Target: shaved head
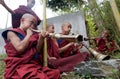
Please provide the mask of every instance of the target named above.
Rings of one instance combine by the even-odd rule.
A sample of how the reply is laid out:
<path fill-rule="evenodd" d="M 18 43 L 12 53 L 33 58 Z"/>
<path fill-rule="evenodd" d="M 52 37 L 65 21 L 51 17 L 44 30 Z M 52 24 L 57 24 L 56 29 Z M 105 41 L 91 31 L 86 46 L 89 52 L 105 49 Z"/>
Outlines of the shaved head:
<path fill-rule="evenodd" d="M 34 15 L 27 13 L 26 13 L 22 16 L 21 21 L 26 19 L 31 20 L 33 20 L 35 25 L 37 26 L 37 19 Z"/>
<path fill-rule="evenodd" d="M 32 8 L 35 4 L 35 0 L 27 0 L 27 7 Z"/>
<path fill-rule="evenodd" d="M 72 26 L 69 22 L 65 22 L 67 23 L 63 23 L 62 26 L 62 33 L 66 35 L 68 35 L 70 33 Z"/>
<path fill-rule="evenodd" d="M 49 23 L 51 24 L 47 24 L 47 28 L 52 27 L 50 26 L 54 26 L 53 23 Z"/>
<path fill-rule="evenodd" d="M 36 20 L 37 22 L 37 20 L 32 14 L 26 13 L 22 16 L 22 18 L 27 19 L 28 18 L 32 18 Z"/>
<path fill-rule="evenodd" d="M 52 23 L 48 24 L 47 25 L 47 31 L 50 33 L 54 33 L 54 24 Z"/>
<path fill-rule="evenodd" d="M 37 29 L 37 21 L 36 17 L 31 14 L 27 13 L 26 13 L 22 16 L 21 21 L 20 27 L 24 28 L 25 29 L 29 28 L 30 27 L 34 29 Z"/>
<path fill-rule="evenodd" d="M 70 26 L 72 25 L 68 22 L 62 24 L 62 28 L 66 26 Z"/>

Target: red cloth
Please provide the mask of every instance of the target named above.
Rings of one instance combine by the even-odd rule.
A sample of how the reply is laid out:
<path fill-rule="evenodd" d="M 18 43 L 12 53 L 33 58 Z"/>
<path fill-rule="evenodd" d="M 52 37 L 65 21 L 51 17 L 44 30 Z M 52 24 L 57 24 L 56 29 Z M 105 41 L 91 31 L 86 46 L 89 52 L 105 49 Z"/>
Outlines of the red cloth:
<path fill-rule="evenodd" d="M 99 51 L 99 52 L 103 53 L 104 51 L 112 52 L 116 47 L 115 47 L 115 42 L 113 40 L 108 40 L 106 41 L 103 38 L 95 38 L 95 42 L 97 46 L 97 51 Z M 109 47 L 107 46 L 107 43 L 109 43 Z M 108 42 L 106 43 L 106 42 Z"/>
<path fill-rule="evenodd" d="M 85 60 L 85 58 L 87 55 L 87 54 L 83 56 L 79 51 L 78 53 L 71 56 L 66 57 L 62 58 L 61 58 L 59 53 L 58 52 L 58 47 L 53 40 L 49 38 L 47 41 L 48 49 L 48 53 L 50 57 L 55 57 L 58 59 L 53 59 L 49 60 L 49 65 L 53 67 L 53 68 L 57 68 L 61 71 L 59 72 L 69 72 L 73 70 L 75 65 L 76 65 L 81 62 Z"/>
<path fill-rule="evenodd" d="M 13 46 L 7 39 L 5 35 L 7 35 L 7 32 L 9 31 L 5 31 L 2 33 L 4 40 L 5 38 L 6 43 L 5 47 L 7 55 L 6 59 L 5 60 L 6 64 L 5 73 L 4 72 L 5 79 L 59 79 L 60 75 L 60 71 L 57 69 L 51 69 L 47 67 L 43 67 L 42 65 L 43 64 L 39 62 L 39 63 L 37 62 L 41 59 L 37 58 L 39 59 L 33 59 L 34 54 L 35 56 L 36 51 L 36 47 L 38 36 L 38 34 L 35 34 L 31 36 L 29 40 L 29 44 L 27 48 L 24 52 L 17 52 L 17 51 Z M 13 29 L 15 30 L 11 30 L 13 31 L 17 34 L 18 33 L 24 35 L 20 29 Z"/>
<path fill-rule="evenodd" d="M 18 6 L 20 7 L 14 10 L 15 14 L 12 14 L 12 27 L 15 28 L 19 27 L 20 25 L 20 20 L 23 14 L 28 13 L 29 13 L 35 16 L 36 17 L 38 22 L 37 25 L 39 25 L 41 21 L 34 11 L 31 9 L 25 6 L 21 5 L 22 6 Z"/>
<path fill-rule="evenodd" d="M 70 55 L 75 54 L 79 52 L 71 52 L 74 50 L 75 46 L 73 44 L 70 48 L 69 46 L 69 49 L 68 49 L 64 52 L 59 55 L 64 58 L 65 57 L 72 56 Z M 69 41 L 62 39 L 63 40 L 59 43 L 58 43 L 60 48 L 63 47 L 69 43 L 71 43 Z M 58 38 L 58 40 L 59 40 L 59 39 Z"/>
<path fill-rule="evenodd" d="M 71 56 L 75 54 L 78 54 L 79 53 L 81 54 L 81 56 L 85 57 L 85 59 L 88 58 L 87 56 L 89 56 L 89 54 L 86 52 L 81 53 L 78 49 L 77 51 L 72 51 L 75 50 L 76 47 L 73 45 L 70 47 L 66 51 L 60 54 L 61 57 L 64 58 L 65 57 Z M 62 47 L 68 44 L 68 43 L 71 43 L 68 40 L 62 39 L 61 42 L 58 41 L 59 47 L 61 48 Z M 59 39 L 58 39 L 59 40 Z"/>
<path fill-rule="evenodd" d="M 59 53 L 58 52 L 58 47 L 55 43 L 51 38 L 47 38 L 47 47 L 48 53 L 50 57 L 56 57 L 57 59 L 61 58 Z"/>

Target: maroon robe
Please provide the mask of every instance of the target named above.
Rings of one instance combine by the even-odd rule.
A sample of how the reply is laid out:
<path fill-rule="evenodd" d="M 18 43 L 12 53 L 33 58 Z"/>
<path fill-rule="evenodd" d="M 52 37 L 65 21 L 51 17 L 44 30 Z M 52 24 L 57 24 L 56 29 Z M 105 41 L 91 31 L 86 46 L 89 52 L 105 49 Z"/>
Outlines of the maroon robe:
<path fill-rule="evenodd" d="M 25 51 L 23 52 L 18 52 L 14 47 L 9 41 L 8 39 L 7 41 L 7 35 L 8 31 L 12 31 L 18 35 L 18 36 L 21 40 L 24 39 L 24 35 L 25 36 L 19 28 L 18 29 L 8 30 L 3 32 L 2 35 L 6 43 L 5 47 L 7 55 L 6 60 L 5 58 L 6 67 L 4 72 L 5 79 L 59 79 L 60 75 L 60 71 L 57 69 L 51 69 L 47 67 L 43 67 L 41 62 L 38 63 L 39 59 L 40 61 L 39 56 L 40 56 L 39 54 L 37 58 L 34 57 L 36 53 L 36 47 L 38 36 L 38 34 L 35 34 L 31 36 L 29 40 L 29 44 Z"/>
<path fill-rule="evenodd" d="M 62 58 L 74 55 L 74 54 L 78 54 L 78 53 L 82 55 L 80 56 L 84 58 L 84 60 L 88 60 L 89 58 L 89 54 L 86 52 L 82 52 L 82 54 L 79 50 L 75 51 L 72 51 L 76 49 L 76 48 L 73 44 L 72 46 L 68 48 L 65 52 L 61 53 L 60 55 Z M 58 43 L 60 48 L 68 44 L 69 43 L 71 43 L 67 40 L 63 39 L 58 39 Z"/>
<path fill-rule="evenodd" d="M 106 52 L 104 51 L 111 52 L 115 49 L 116 49 L 116 46 L 114 41 L 112 40 L 107 40 L 107 43 L 106 42 L 103 38 L 95 38 L 94 40 L 96 44 L 97 48 L 96 50 L 102 53 Z M 108 48 L 107 44 L 108 43 L 109 43 L 109 47 Z"/>
<path fill-rule="evenodd" d="M 49 38 L 47 40 L 47 44 L 48 48 L 46 49 L 48 49 L 48 53 L 50 57 L 55 57 L 58 59 L 50 59 L 49 62 L 49 66 L 52 66 L 53 68 L 57 68 L 61 71 L 59 72 L 69 72 L 73 70 L 75 65 L 76 65 L 81 62 L 84 61 L 85 57 L 86 56 L 83 56 L 80 52 L 71 56 L 66 57 L 62 58 L 61 58 L 59 53 L 58 52 L 58 47 L 55 43 L 53 39 Z"/>
<path fill-rule="evenodd" d="M 37 21 L 37 25 L 39 25 L 41 21 L 34 11 L 31 9 L 23 5 L 20 5 L 22 6 L 18 6 L 20 7 L 14 10 L 15 14 L 12 14 L 12 27 L 15 28 L 19 27 L 20 25 L 20 20 L 23 14 L 28 13 L 29 13 L 36 17 L 38 22 Z"/>

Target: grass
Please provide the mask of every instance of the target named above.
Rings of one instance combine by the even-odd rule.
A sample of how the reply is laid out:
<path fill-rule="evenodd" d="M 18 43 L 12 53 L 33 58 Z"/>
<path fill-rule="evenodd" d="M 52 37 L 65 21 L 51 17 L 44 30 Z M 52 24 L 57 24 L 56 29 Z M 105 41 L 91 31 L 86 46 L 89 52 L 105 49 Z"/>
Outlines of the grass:
<path fill-rule="evenodd" d="M 0 59 L 4 59 L 6 56 L 6 54 L 0 54 Z"/>
<path fill-rule="evenodd" d="M 61 79 L 85 79 L 83 78 L 74 72 L 72 72 L 70 73 L 69 74 L 65 76 L 66 75 L 61 75 Z"/>
<path fill-rule="evenodd" d="M 3 59 L 6 57 L 6 54 L 1 54 L 0 57 L 0 79 L 4 79 L 4 75 L 3 77 L 4 73 L 5 64 Z"/>
<path fill-rule="evenodd" d="M 5 65 L 4 61 L 0 61 L 0 79 L 4 79 L 4 75 L 3 77 L 4 74 L 4 71 Z"/>
<path fill-rule="evenodd" d="M 111 56 L 116 59 L 120 59 L 120 51 L 115 51 L 117 52 L 114 52 Z"/>

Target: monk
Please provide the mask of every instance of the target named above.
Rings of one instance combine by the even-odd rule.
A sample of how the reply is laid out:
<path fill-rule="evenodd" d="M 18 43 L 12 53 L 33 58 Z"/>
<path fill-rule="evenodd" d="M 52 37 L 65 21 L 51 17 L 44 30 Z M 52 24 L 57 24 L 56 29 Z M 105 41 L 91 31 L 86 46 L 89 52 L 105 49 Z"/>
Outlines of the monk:
<path fill-rule="evenodd" d="M 109 54 L 113 52 L 114 52 L 115 49 L 116 51 L 117 47 L 114 40 L 110 39 L 110 35 L 109 31 L 105 29 L 102 33 L 101 37 L 95 38 L 93 39 L 95 42 L 97 48 L 95 49 L 99 52 L 105 54 Z"/>
<path fill-rule="evenodd" d="M 61 73 L 65 72 L 69 72 L 73 71 L 73 70 L 75 66 L 76 65 L 81 62 L 84 61 L 85 58 L 82 56 L 81 57 L 81 53 L 75 54 L 74 55 L 62 58 L 60 55 L 60 53 L 68 48 L 67 46 L 59 48 L 57 41 L 57 39 L 53 37 L 47 37 L 47 45 L 48 55 L 48 59 L 49 63 L 48 61 L 48 66 L 55 69 L 59 69 Z M 50 33 L 54 33 L 54 25 L 52 24 L 48 24 L 47 27 L 47 32 Z"/>
<path fill-rule="evenodd" d="M 42 62 L 41 60 L 43 59 L 39 59 L 43 56 L 40 54 L 44 53 L 42 51 L 38 53 L 37 48 L 39 42 L 40 49 L 42 46 L 42 44 L 45 37 L 49 35 L 45 32 L 39 33 L 35 33 L 31 30 L 29 29 L 37 29 L 37 20 L 34 15 L 32 15 L 27 13 L 23 15 L 21 19 L 21 23 L 19 28 L 9 29 L 3 32 L 2 35 L 4 39 L 6 44 L 5 47 L 7 55 L 6 59 L 5 60 L 6 66 L 4 74 L 5 78 L 6 79 L 60 79 L 60 71 L 57 69 L 51 69 L 42 65 L 44 63 L 40 63 Z"/>
<path fill-rule="evenodd" d="M 85 58 L 83 60 L 88 60 L 89 59 L 89 54 L 87 52 L 84 52 L 82 53 L 80 52 L 80 48 L 82 48 L 83 45 L 82 45 L 82 43 L 78 44 L 76 46 L 74 42 L 70 42 L 69 40 L 66 40 L 66 39 L 58 39 L 57 41 L 58 41 L 58 44 L 60 49 L 61 47 L 66 47 L 66 49 L 65 50 L 61 50 L 60 56 L 64 58 L 64 57 L 67 57 L 78 53 L 81 54 L 81 57 Z M 62 32 L 60 33 L 61 35 L 69 35 L 72 27 L 72 25 L 68 22 L 62 24 L 61 30 L 62 29 Z M 66 46 L 67 46 L 67 47 Z"/>
<path fill-rule="evenodd" d="M 41 21 L 34 11 L 33 12 L 32 8 L 35 4 L 35 0 L 27 0 L 27 6 L 22 5 L 18 6 L 20 7 L 14 10 L 14 11 L 9 8 L 5 3 L 4 0 L 0 0 L 0 4 L 2 4 L 12 15 L 12 27 L 15 28 L 19 27 L 20 25 L 20 20 L 23 14 L 28 13 L 32 14 L 33 15 L 37 18 L 37 25 L 39 25 Z"/>

